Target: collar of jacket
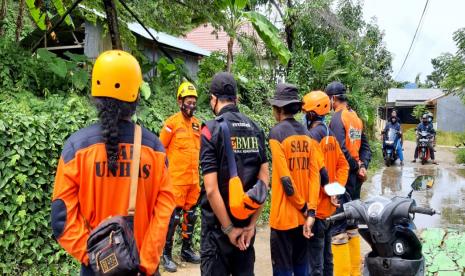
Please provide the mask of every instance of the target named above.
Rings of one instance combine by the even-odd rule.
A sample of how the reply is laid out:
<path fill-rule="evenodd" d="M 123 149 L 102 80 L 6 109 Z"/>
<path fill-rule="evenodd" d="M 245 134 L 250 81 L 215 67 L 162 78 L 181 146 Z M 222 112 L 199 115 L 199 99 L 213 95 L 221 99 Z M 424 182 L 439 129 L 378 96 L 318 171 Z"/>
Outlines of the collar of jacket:
<path fill-rule="evenodd" d="M 225 113 L 230 112 L 239 112 L 239 111 L 238 107 L 234 104 L 229 104 L 225 106 L 219 111 L 218 117 L 219 116 L 220 116 Z"/>
<path fill-rule="evenodd" d="M 344 110 L 348 110 L 348 107 L 346 105 L 342 105 L 340 106 L 334 110 L 336 111 L 334 112 L 338 112 Z"/>

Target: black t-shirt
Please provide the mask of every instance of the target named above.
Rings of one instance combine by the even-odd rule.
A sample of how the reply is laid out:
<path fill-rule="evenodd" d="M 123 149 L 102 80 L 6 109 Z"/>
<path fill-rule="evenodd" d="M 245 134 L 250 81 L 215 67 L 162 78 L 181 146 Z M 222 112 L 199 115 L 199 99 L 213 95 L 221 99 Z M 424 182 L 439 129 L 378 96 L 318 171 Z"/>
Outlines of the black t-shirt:
<path fill-rule="evenodd" d="M 244 191 L 250 190 L 258 179 L 258 175 L 261 165 L 267 162 L 264 132 L 256 123 L 240 112 L 236 106 L 232 104 L 224 107 L 219 114 L 227 123 L 230 131 L 232 145 L 234 153 L 239 177 L 244 185 Z M 214 172 L 218 172 L 218 182 L 219 190 L 224 201 L 229 215 L 234 225 L 240 227 L 246 226 L 251 220 L 237 220 L 231 214 L 229 208 L 229 192 L 228 188 L 230 179 L 226 153 L 224 145 L 224 135 L 217 120 L 206 121 L 202 128 L 200 156 L 200 163 L 203 175 Z M 209 225 L 214 226 L 220 223 L 214 215 L 206 196 L 204 187 L 202 187 L 201 200 L 202 214 L 202 218 Z"/>

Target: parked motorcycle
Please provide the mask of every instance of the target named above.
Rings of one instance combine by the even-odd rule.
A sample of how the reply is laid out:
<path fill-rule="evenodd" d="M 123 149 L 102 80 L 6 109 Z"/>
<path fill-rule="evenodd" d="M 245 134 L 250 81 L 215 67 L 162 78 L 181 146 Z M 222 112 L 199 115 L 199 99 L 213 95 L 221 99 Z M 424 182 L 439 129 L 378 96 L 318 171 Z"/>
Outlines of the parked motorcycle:
<path fill-rule="evenodd" d="M 393 165 L 398 158 L 397 151 L 397 144 L 399 133 L 396 129 L 390 128 L 387 133 L 384 133 L 383 148 L 383 154 L 385 162 L 385 164 L 388 168 L 392 163 Z"/>
<path fill-rule="evenodd" d="M 423 165 L 427 163 L 427 162 L 430 158 L 430 149 L 429 145 L 431 144 L 433 139 L 433 135 L 430 133 L 426 131 L 422 131 L 417 134 L 418 151 L 418 155 Z"/>
<path fill-rule="evenodd" d="M 411 198 L 413 189 L 406 198 L 397 196 L 390 199 L 378 196 L 369 199 L 364 202 L 357 200 L 343 204 L 344 211 L 328 218 L 327 221 L 334 221 L 342 219 L 346 219 L 360 225 L 366 225 L 366 228 L 359 228 L 360 235 L 367 241 L 372 250 L 365 256 L 363 276 L 371 276 L 384 275 L 395 276 L 419 276 L 424 275 L 425 267 L 425 261 L 421 251 L 422 246 L 419 240 L 413 231 L 414 227 L 413 221 L 415 214 L 433 215 L 437 213 L 434 209 L 417 206 L 415 200 Z"/>

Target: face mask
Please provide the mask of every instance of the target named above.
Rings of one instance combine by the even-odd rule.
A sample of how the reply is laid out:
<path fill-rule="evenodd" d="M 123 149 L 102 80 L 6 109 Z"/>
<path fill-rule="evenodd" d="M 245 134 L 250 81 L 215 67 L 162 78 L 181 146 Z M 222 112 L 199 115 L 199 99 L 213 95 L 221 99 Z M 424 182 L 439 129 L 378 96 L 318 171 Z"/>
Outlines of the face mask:
<path fill-rule="evenodd" d="M 181 110 L 185 116 L 190 117 L 192 117 L 194 114 L 196 110 L 196 106 L 194 105 L 188 105 L 183 103 L 181 107 Z"/>

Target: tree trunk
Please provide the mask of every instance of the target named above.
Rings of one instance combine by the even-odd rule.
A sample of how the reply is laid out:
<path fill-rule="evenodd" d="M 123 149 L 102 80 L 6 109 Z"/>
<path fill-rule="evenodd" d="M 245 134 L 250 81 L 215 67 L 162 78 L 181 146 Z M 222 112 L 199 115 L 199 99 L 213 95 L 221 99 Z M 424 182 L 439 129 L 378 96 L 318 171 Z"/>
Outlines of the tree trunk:
<path fill-rule="evenodd" d="M 112 48 L 114 49 L 118 49 L 122 50 L 123 49 L 121 41 L 120 36 L 118 25 L 117 13 L 115 4 L 113 0 L 103 0 L 107 18 L 108 28 L 109 26 L 109 31 L 112 43 Z"/>
<path fill-rule="evenodd" d="M 21 36 L 21 33 L 24 25 L 23 18 L 24 10 L 25 0 L 20 0 L 19 4 L 17 21 L 16 22 L 16 42 L 18 42 Z"/>
<path fill-rule="evenodd" d="M 286 40 L 288 47 L 289 51 L 293 52 L 293 37 L 294 33 L 293 31 L 294 17 L 292 8 L 294 7 L 292 0 L 287 0 L 287 9 L 288 17 L 285 21 L 285 28 Z M 292 58 L 291 58 L 288 63 L 287 68 L 288 70 L 292 68 Z"/>
<path fill-rule="evenodd" d="M 227 50 L 227 70 L 230 74 L 233 61 L 233 52 L 234 38 L 232 37 L 230 37 L 227 45 L 228 49 Z"/>
<path fill-rule="evenodd" d="M 2 0 L 2 2 L 0 8 L 0 36 L 3 36 L 4 34 L 4 27 L 6 16 L 7 9 L 7 5 L 8 1 L 6 0 Z"/>

